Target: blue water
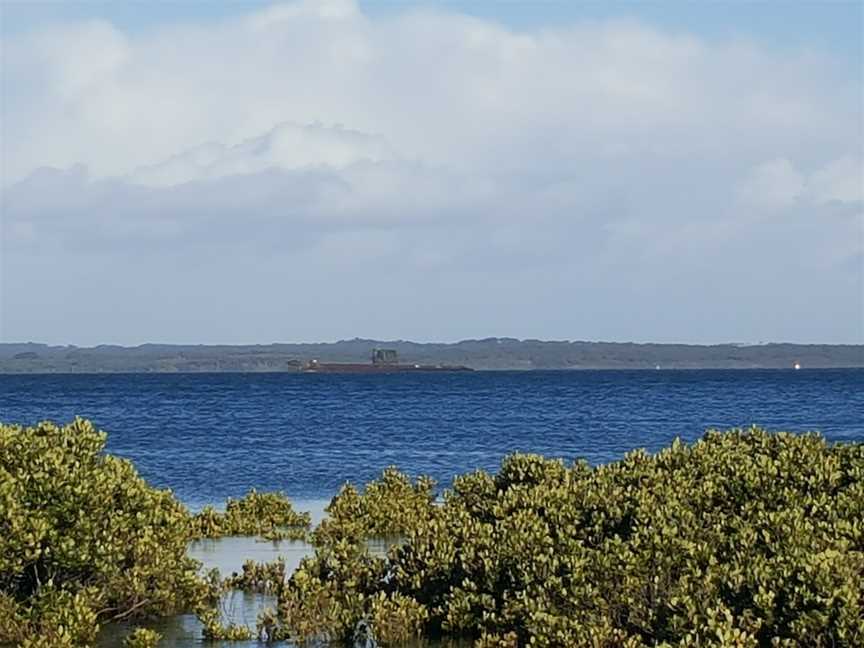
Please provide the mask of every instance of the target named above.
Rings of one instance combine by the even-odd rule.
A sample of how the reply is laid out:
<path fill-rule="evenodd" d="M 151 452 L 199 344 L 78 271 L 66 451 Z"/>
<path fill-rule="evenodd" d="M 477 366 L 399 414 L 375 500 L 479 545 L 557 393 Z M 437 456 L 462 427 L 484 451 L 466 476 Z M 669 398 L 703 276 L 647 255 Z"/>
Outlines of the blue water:
<path fill-rule="evenodd" d="M 864 370 L 672 371 L 486 372 L 443 374 L 349 375 L 287 374 L 0 375 L 0 421 L 30 423 L 43 419 L 68 420 L 77 415 L 89 418 L 108 433 L 108 451 L 132 459 L 146 479 L 157 485 L 170 488 L 191 507 L 243 494 L 251 487 L 267 490 L 280 489 L 298 499 L 329 498 L 344 481 L 365 482 L 393 463 L 411 474 L 429 474 L 448 485 L 454 474 L 480 468 L 494 471 L 505 454 L 519 449 L 571 460 L 582 456 L 593 463 L 615 460 L 636 446 L 656 451 L 677 436 L 694 441 L 708 428 L 759 424 L 769 428 L 797 431 L 818 430 L 831 440 L 864 442 Z"/>

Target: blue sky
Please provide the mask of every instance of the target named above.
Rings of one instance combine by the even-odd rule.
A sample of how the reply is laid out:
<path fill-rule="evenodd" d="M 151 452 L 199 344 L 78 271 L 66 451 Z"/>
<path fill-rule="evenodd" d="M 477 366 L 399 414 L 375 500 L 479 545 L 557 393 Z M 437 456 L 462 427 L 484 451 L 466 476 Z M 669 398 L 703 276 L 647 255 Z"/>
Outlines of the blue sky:
<path fill-rule="evenodd" d="M 0 258 L 0 340 L 82 344 L 159 342 L 248 343 L 352 338 L 447 340 L 487 336 L 672 342 L 864 342 L 864 99 L 861 3 L 386 2 L 341 0 L 297 0 L 291 2 L 3 3 L 3 210 Z"/>
<path fill-rule="evenodd" d="M 642 2 L 555 0 L 500 0 L 467 2 L 458 0 L 361 0 L 360 5 L 367 14 L 376 16 L 392 14 L 416 7 L 442 8 L 494 20 L 515 29 L 531 29 L 578 21 L 628 17 L 649 22 L 665 29 L 692 32 L 712 37 L 725 38 L 731 36 L 750 37 L 788 47 L 808 46 L 834 52 L 860 62 L 864 48 L 862 41 L 862 23 L 864 19 L 864 3 L 844 0 L 731 0 L 721 1 L 670 0 L 663 2 Z M 239 14 L 271 4 L 261 0 L 212 1 L 196 0 L 100 0 L 86 1 L 4 0 L 5 31 L 20 31 L 58 22 L 94 18 L 106 19 L 127 30 L 145 30 L 167 23 L 213 21 Z"/>

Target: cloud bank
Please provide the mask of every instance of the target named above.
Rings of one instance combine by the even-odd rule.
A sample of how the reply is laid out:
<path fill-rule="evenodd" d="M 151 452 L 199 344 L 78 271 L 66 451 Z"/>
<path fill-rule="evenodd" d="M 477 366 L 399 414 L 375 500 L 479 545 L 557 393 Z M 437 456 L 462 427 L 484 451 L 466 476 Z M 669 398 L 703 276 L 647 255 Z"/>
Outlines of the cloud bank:
<path fill-rule="evenodd" d="M 518 31 L 448 11 L 412 11 L 372 20 L 350 1 L 294 2 L 213 24 L 171 25 L 132 35 L 103 22 L 61 25 L 6 40 L 0 338 L 54 342 L 264 342 L 361 336 L 447 340 L 492 335 L 581 339 L 864 342 L 864 188 L 861 80 L 843 77 L 836 62 L 815 52 L 774 50 L 751 41 L 712 41 L 631 22 L 582 23 L 538 31 Z"/>

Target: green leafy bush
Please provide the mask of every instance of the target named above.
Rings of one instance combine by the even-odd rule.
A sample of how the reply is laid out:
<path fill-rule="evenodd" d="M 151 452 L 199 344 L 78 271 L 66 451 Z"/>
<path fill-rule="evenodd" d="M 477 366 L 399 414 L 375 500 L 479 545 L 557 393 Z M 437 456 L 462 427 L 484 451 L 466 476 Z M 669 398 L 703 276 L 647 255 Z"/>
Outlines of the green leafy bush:
<path fill-rule="evenodd" d="M 153 630 L 138 627 L 132 633 L 125 638 L 124 643 L 124 648 L 156 648 L 162 637 L 159 633 Z"/>
<path fill-rule="evenodd" d="M 429 615 L 428 610 L 414 599 L 402 595 L 397 592 L 386 594 L 382 591 L 371 597 L 369 610 L 370 624 L 376 642 L 382 646 L 396 646 L 422 636 L 423 630 Z"/>
<path fill-rule="evenodd" d="M 323 629 L 327 638 L 346 637 L 350 629 L 394 618 L 410 618 L 425 636 L 473 636 L 480 646 L 864 646 L 864 445 L 829 445 L 818 435 L 773 434 L 755 428 L 709 433 L 691 447 L 678 442 L 654 456 L 635 450 L 622 461 L 592 468 L 581 462 L 572 466 L 533 455 L 508 456 L 497 475 L 476 472 L 456 479 L 441 507 L 415 507 L 407 489 L 393 489 L 374 510 L 398 511 L 406 542 L 392 548 L 386 562 L 370 558 L 348 533 L 316 533 L 319 549 L 290 580 L 280 601 L 279 616 L 292 637 L 309 640 Z M 336 520 L 359 518 L 352 528 L 366 534 L 380 528 L 358 494 L 344 491 L 335 502 Z"/>
<path fill-rule="evenodd" d="M 408 476 L 391 466 L 383 471 L 381 477 L 367 484 L 361 494 L 353 485 L 346 484 L 332 500 L 326 509 L 327 516 L 313 533 L 312 541 L 316 544 L 329 544 L 344 538 L 354 539 L 361 538 L 405 535 L 417 525 L 435 514 L 435 482 L 429 477 L 421 476 L 413 484 Z"/>
<path fill-rule="evenodd" d="M 207 640 L 218 640 L 241 641 L 253 639 L 253 633 L 251 629 L 245 625 L 232 623 L 223 623 L 220 613 L 217 608 L 211 608 L 199 611 L 197 615 L 199 620 L 203 626 L 203 638 Z"/>
<path fill-rule="evenodd" d="M 366 624 L 372 599 L 380 590 L 385 574 L 385 559 L 369 555 L 364 546 L 342 539 L 318 549 L 315 556 L 304 559 L 280 594 L 277 611 L 279 628 L 271 631 L 276 638 L 293 640 L 301 643 L 311 641 L 352 643 L 359 629 Z"/>
<path fill-rule="evenodd" d="M 269 593 L 278 593 L 285 584 L 286 576 L 286 567 L 284 559 L 280 557 L 275 561 L 268 563 L 261 563 L 251 560 L 244 562 L 241 573 L 235 573 L 224 581 L 224 588 L 229 589 L 235 589 L 248 592 Z"/>
<path fill-rule="evenodd" d="M 309 513 L 299 513 L 295 511 L 289 499 L 282 493 L 260 493 L 253 489 L 240 499 L 228 498 L 225 513 L 220 513 L 210 506 L 206 507 L 192 518 L 192 538 L 215 538 L 234 535 L 261 536 L 270 540 L 293 539 L 302 539 L 306 537 L 310 523 Z"/>
<path fill-rule="evenodd" d="M 350 642 L 370 635 L 381 646 L 397 646 L 416 637 L 473 640 L 478 648 L 694 646 L 777 646 L 850 647 L 864 645 L 864 444 L 828 444 L 818 435 L 772 434 L 757 428 L 708 433 L 692 446 L 677 442 L 655 455 L 636 450 L 617 463 L 592 467 L 523 454 L 508 456 L 495 476 L 480 471 L 457 477 L 439 505 L 430 479 L 411 480 L 391 467 L 361 492 L 347 485 L 328 506 L 329 518 L 312 534 L 317 549 L 285 582 L 284 563 L 245 564 L 243 572 L 223 581 L 214 572 L 203 578 L 185 552 L 189 538 L 228 535 L 280 536 L 307 532 L 309 515 L 296 513 L 284 495 L 252 492 L 228 503 L 224 514 L 209 508 L 192 517 L 167 491 L 155 490 L 142 481 L 129 462 L 103 454 L 105 436 L 81 419 L 68 425 L 0 426 L 0 642 L 31 648 L 93 645 L 100 623 L 194 610 L 203 622 L 205 639 L 244 639 L 254 636 L 251 628 L 224 623 L 217 609 L 220 596 L 230 587 L 277 593 L 277 607 L 260 615 L 257 633 L 269 640 Z M 366 538 L 401 535 L 385 559 L 368 553 Z M 153 634 L 139 629 L 128 645 L 153 645 Z"/>
<path fill-rule="evenodd" d="M 185 555 L 189 531 L 188 514 L 168 491 L 153 489 L 140 478 L 130 462 L 103 454 L 105 436 L 86 421 L 79 419 L 64 427 L 47 422 L 30 427 L 0 425 L 0 642 L 57 646 L 92 644 L 100 623 L 108 620 L 171 614 L 189 607 L 199 596 L 201 584 L 196 575 L 197 564 Z"/>

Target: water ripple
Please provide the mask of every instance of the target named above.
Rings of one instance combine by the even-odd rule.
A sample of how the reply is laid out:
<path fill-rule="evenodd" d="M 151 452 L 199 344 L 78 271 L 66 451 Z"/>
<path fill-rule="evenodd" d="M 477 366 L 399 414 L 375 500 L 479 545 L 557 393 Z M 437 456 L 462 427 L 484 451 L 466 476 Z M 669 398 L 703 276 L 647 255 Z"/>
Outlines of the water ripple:
<path fill-rule="evenodd" d="M 677 436 L 694 441 L 705 429 L 758 424 L 771 428 L 799 431 L 819 430 L 831 440 L 864 442 L 864 370 L 740 371 L 690 371 L 478 372 L 470 374 L 380 375 L 214 374 L 0 376 L 0 421 L 27 423 L 44 419 L 67 420 L 76 415 L 88 417 L 109 433 L 108 450 L 133 460 L 147 480 L 172 489 L 191 506 L 241 495 L 249 488 L 280 489 L 300 498 L 327 498 L 345 481 L 362 482 L 375 477 L 384 466 L 395 464 L 412 474 L 426 473 L 447 484 L 455 474 L 479 468 L 494 470 L 507 452 L 530 451 L 571 460 L 582 457 L 594 463 L 617 459 L 636 446 L 656 451 Z"/>

